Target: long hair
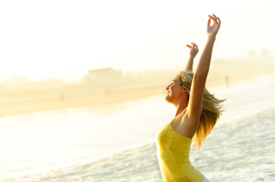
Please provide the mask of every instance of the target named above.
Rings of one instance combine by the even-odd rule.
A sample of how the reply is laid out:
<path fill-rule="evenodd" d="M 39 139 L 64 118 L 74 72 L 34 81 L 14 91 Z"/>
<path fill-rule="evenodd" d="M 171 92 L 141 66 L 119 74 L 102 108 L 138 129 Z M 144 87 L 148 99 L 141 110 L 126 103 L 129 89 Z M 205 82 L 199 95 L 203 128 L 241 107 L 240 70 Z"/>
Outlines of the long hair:
<path fill-rule="evenodd" d="M 210 94 L 206 88 L 204 90 L 202 101 L 202 112 L 200 117 L 200 121 L 197 129 L 193 137 L 192 142 L 192 146 L 198 146 L 198 149 L 200 149 L 207 136 L 208 136 L 215 125 L 221 114 L 223 110 L 222 109 L 221 103 L 225 101 L 225 99 L 221 100 L 215 98 L 214 94 Z M 190 72 L 180 71 L 177 75 L 181 83 L 181 86 L 185 88 L 190 92 L 192 82 L 194 74 Z"/>

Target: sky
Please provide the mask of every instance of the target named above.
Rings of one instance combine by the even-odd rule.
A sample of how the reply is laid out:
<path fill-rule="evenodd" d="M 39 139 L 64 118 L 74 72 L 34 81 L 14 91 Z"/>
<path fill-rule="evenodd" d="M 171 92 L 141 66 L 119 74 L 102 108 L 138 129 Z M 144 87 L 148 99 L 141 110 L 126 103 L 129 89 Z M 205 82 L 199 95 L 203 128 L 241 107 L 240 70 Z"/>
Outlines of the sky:
<path fill-rule="evenodd" d="M 200 48 L 199 56 L 206 40 L 206 33 L 207 15 L 214 13 L 219 16 L 222 22 L 215 44 L 212 59 L 241 60 L 246 59 L 249 52 L 254 52 L 259 58 L 262 50 L 268 50 L 272 60 L 275 60 L 275 39 L 273 35 L 275 31 L 275 25 L 274 21 L 275 13 L 274 9 L 275 5 L 275 0 L 241 0 L 221 1 L 215 0 L 211 1 L 199 0 L 194 1 L 178 0 L 165 1 L 141 0 L 137 1 L 127 0 L 91 0 L 87 1 L 81 0 L 49 0 L 45 1 L 37 0 L 10 0 L 0 2 L 0 82 L 16 75 L 26 75 L 29 80 L 43 80 L 59 78 L 70 81 L 76 81 L 81 80 L 88 70 L 109 67 L 126 72 L 132 71 L 139 72 L 150 70 L 178 69 L 184 67 L 190 51 L 185 45 L 191 42 L 196 42 Z"/>

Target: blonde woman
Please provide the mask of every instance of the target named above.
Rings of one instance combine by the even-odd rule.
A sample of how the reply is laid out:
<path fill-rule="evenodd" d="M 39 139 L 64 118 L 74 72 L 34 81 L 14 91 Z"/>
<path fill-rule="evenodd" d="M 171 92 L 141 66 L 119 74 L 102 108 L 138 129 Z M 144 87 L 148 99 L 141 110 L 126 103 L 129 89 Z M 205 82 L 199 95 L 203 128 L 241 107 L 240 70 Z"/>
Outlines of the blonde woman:
<path fill-rule="evenodd" d="M 219 117 L 221 112 L 221 108 L 220 104 L 224 100 L 219 100 L 209 93 L 205 87 L 205 85 L 210 65 L 213 46 L 218 32 L 220 28 L 221 22 L 219 18 L 213 14 L 212 16 L 209 15 L 207 26 L 207 40 L 196 69 L 194 73 L 192 73 L 193 60 L 198 51 L 198 46 L 194 43 L 191 45 L 186 45 L 191 49 L 190 56 L 184 71 L 179 72 L 167 87 L 166 101 L 175 105 L 176 109 L 175 118 L 160 130 L 157 136 L 158 157 L 163 180 L 166 182 L 210 182 L 202 173 L 192 166 L 189 160 L 189 154 L 191 143 L 198 146 L 200 148 L 207 135 L 210 133 Z"/>

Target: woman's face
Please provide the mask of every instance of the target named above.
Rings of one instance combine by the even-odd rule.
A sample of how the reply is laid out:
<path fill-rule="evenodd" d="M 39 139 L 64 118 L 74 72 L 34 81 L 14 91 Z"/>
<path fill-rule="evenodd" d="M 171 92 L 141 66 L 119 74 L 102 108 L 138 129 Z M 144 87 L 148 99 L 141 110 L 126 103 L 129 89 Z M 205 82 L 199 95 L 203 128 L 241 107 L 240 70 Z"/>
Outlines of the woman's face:
<path fill-rule="evenodd" d="M 179 78 L 177 77 L 176 76 L 166 88 L 167 92 L 166 97 L 166 101 L 172 103 L 176 104 L 182 96 L 184 94 L 184 90 L 186 90 L 179 84 L 181 84 Z"/>

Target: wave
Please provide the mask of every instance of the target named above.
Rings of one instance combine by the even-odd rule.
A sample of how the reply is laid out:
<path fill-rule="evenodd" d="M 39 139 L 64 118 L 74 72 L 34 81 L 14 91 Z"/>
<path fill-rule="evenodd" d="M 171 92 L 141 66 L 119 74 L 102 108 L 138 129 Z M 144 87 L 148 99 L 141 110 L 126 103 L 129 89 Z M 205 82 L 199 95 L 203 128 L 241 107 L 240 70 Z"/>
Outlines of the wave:
<path fill-rule="evenodd" d="M 224 124 L 223 127 L 215 128 L 203 145 L 201 152 L 195 149 L 191 149 L 191 162 L 212 181 L 236 181 L 274 181 L 275 174 L 273 170 L 275 166 L 274 152 L 275 148 L 273 144 L 275 137 L 275 108 L 273 107 L 238 119 Z M 45 173 L 20 177 L 21 181 L 45 181 L 49 182 L 54 181 L 111 181 L 119 182 L 134 181 L 162 181 L 156 154 L 156 146 L 154 140 L 146 143 L 118 152 L 106 157 L 84 163 L 75 164 L 71 166 L 49 171 Z M 19 180 L 10 178 L 3 181 L 14 181 Z"/>

